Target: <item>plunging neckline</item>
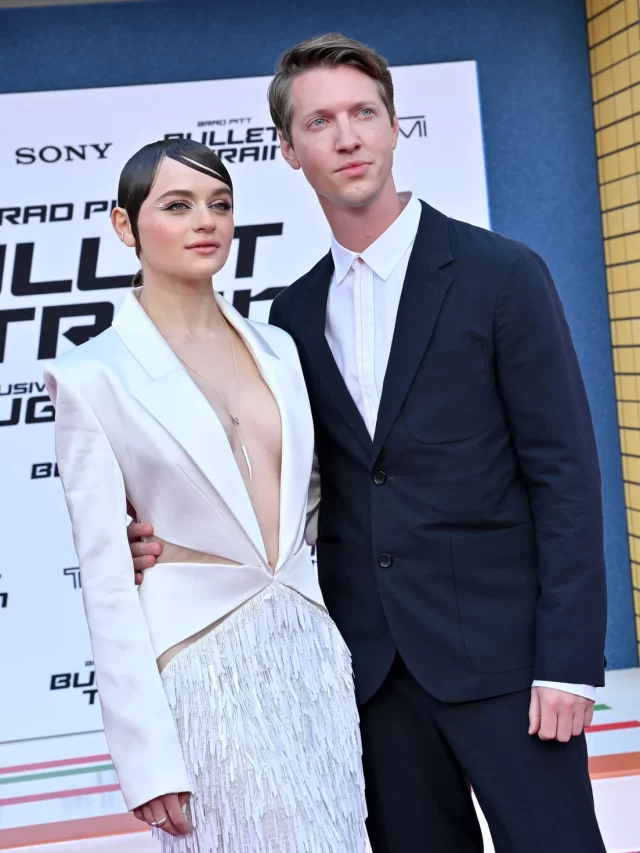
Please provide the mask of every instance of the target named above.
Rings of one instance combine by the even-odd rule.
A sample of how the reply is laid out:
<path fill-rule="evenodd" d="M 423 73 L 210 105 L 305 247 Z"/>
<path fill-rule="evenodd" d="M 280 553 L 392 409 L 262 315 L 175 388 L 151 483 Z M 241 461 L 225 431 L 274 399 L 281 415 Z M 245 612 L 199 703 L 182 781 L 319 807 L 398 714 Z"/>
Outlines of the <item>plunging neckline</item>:
<path fill-rule="evenodd" d="M 258 362 L 253 351 L 246 340 L 234 326 L 234 329 L 247 349 L 256 367 L 261 378 L 269 392 L 277 408 L 280 421 L 280 467 L 278 481 L 279 507 L 278 528 L 277 532 L 278 551 L 274 568 L 269 561 L 267 549 L 263 531 L 257 516 L 256 508 L 235 452 L 227 430 L 220 416 L 186 365 L 179 358 L 181 368 L 187 375 L 207 404 L 213 415 L 218 421 L 225 435 L 229 451 L 232 457 L 244 490 L 254 515 L 260 534 L 260 538 L 266 564 L 271 574 L 275 576 L 280 562 L 282 514 L 283 437 L 284 433 L 282 421 L 282 413 L 276 396 L 261 370 Z"/>
<path fill-rule="evenodd" d="M 253 500 L 244 478 L 226 428 L 217 412 L 199 385 L 141 304 L 138 294 L 131 292 L 139 308 L 158 335 L 164 345 L 169 351 L 175 362 L 176 370 L 181 371 L 195 388 L 199 396 L 203 399 L 212 415 L 218 422 L 223 433 L 244 493 L 246 497 L 259 534 L 262 553 L 255 554 L 263 562 L 272 578 L 276 575 L 282 561 L 282 529 L 284 497 L 283 493 L 284 449 L 284 421 L 282 408 L 274 389 L 262 370 L 260 362 L 252 345 L 223 310 L 223 297 L 214 291 L 214 295 L 218 309 L 231 328 L 238 336 L 246 348 L 256 367 L 260 376 L 276 405 L 280 420 L 279 512 L 277 533 L 278 551 L 275 567 L 270 564 L 263 531 L 258 518 Z M 236 521 L 242 526 L 242 518 Z"/>

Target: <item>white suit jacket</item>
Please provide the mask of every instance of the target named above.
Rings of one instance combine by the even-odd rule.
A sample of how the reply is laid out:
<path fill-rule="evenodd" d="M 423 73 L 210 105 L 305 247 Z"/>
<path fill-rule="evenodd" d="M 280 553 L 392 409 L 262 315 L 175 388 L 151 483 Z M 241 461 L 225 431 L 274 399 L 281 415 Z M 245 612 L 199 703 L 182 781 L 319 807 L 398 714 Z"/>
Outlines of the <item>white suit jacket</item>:
<path fill-rule="evenodd" d="M 45 383 L 56 408 L 56 453 L 81 572 L 83 596 L 90 633 L 106 736 L 128 809 L 132 809 L 162 794 L 190 790 L 189 779 L 156 663 L 162 652 L 210 625 L 274 582 L 284 583 L 322 606 L 317 575 L 304 542 L 305 514 L 313 457 L 313 423 L 295 344 L 283 330 L 246 320 L 220 296 L 215 296 L 226 318 L 244 339 L 279 407 L 282 424 L 281 518 L 279 561 L 274 575 L 270 569 L 257 520 L 225 431 L 203 394 L 145 313 L 134 291 L 128 294 L 110 329 L 45 367 Z M 148 573 L 138 592 L 126 532 L 126 496 L 159 538 L 186 548 L 226 558 L 240 564 L 162 563 Z"/>

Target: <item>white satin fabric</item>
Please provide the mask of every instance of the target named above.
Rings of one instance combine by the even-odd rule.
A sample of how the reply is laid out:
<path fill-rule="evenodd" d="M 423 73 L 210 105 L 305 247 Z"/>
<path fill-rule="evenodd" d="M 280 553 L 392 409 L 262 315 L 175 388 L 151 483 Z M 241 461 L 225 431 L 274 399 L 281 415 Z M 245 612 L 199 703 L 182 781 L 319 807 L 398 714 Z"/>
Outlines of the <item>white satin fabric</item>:
<path fill-rule="evenodd" d="M 274 573 L 270 569 L 256 516 L 225 432 L 210 405 L 139 304 L 135 291 L 128 294 L 110 329 L 45 367 L 46 386 L 56 407 L 56 453 L 81 571 L 83 595 L 90 631 L 106 735 L 127 806 L 132 809 L 164 793 L 191 790 L 190 780 L 156 661 L 163 652 L 229 614 L 277 581 L 320 606 L 324 606 L 315 570 L 304 542 L 308 488 L 312 471 L 314 434 L 309 404 L 296 349 L 290 337 L 278 328 L 247 321 L 219 295 L 215 296 L 224 315 L 246 343 L 278 405 L 282 424 L 282 451 L 279 559 Z M 162 563 L 147 575 L 139 593 L 133 582 L 133 567 L 126 534 L 126 497 L 161 540 L 237 563 Z"/>

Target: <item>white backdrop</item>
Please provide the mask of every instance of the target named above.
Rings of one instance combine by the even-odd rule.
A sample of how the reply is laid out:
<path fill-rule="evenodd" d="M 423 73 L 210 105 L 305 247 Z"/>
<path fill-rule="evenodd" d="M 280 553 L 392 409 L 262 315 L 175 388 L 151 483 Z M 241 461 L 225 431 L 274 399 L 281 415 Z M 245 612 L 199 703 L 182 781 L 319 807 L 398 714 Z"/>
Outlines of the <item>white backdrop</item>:
<path fill-rule="evenodd" d="M 228 159 L 235 189 L 237 237 L 228 263 L 215 286 L 253 319 L 267 320 L 272 288 L 287 286 L 315 263 L 328 249 L 328 229 L 316 200 L 301 174 L 290 169 L 280 157 L 265 98 L 269 78 L 245 79 L 0 96 L 0 486 L 0 742 L 102 729 L 89 641 L 81 603 L 78 572 L 62 490 L 54 466 L 52 410 L 42 386 L 42 360 L 60 354 L 107 326 L 125 291 L 124 286 L 138 267 L 135 255 L 118 241 L 110 227 L 109 214 L 123 163 L 142 145 L 170 134 L 190 134 Z M 486 227 L 489 223 L 476 69 L 474 62 L 393 68 L 398 113 L 402 132 L 396 155 L 395 174 L 399 190 L 409 189 L 449 215 Z"/>

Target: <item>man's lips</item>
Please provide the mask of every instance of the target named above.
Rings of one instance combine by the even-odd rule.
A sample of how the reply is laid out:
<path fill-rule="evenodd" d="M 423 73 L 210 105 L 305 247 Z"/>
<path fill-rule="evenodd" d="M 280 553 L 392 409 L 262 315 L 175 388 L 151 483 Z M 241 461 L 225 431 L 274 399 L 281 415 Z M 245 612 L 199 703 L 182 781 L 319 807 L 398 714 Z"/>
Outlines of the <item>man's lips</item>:
<path fill-rule="evenodd" d="M 343 165 L 337 171 L 342 174 L 360 174 L 365 172 L 371 164 L 369 161 L 353 161 Z"/>

